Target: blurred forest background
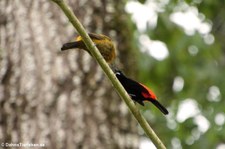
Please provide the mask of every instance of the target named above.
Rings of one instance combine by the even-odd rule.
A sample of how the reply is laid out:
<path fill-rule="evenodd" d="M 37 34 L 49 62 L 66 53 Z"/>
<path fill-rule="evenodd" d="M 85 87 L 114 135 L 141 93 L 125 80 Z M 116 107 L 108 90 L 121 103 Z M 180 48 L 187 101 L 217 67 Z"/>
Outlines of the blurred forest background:
<path fill-rule="evenodd" d="M 152 148 L 152 144 L 145 136 L 130 113 L 96 63 L 88 54 L 80 50 L 73 50 L 61 53 L 60 48 L 63 43 L 73 40 L 77 34 L 60 9 L 53 2 L 46 0 L 33 1 L 29 0 L 0 0 L 0 131 L 0 143 L 43 143 L 49 148 L 59 149 L 64 148 L 72 149 L 77 148 Z M 97 0 L 93 1 L 79 0 L 67 0 L 69 4 L 82 23 L 89 32 L 103 33 L 111 37 L 115 41 L 118 51 L 118 65 L 127 75 L 149 86 L 158 96 L 160 102 L 168 108 L 170 114 L 166 117 L 150 104 L 145 107 L 138 106 L 155 131 L 165 144 L 167 148 L 174 149 L 188 148 L 211 149 L 225 149 L 225 134 L 224 126 L 225 120 L 224 97 L 225 83 L 224 79 L 225 69 L 225 16 L 224 1 L 198 0 L 181 0 L 177 1 L 161 0 L 124 0 L 117 2 L 110 0 Z"/>
<path fill-rule="evenodd" d="M 134 31 L 137 33 L 137 42 L 142 53 L 139 60 L 139 79 L 146 84 L 153 88 L 161 101 L 169 107 L 170 115 L 165 118 L 158 113 L 152 113 L 152 108 L 150 116 L 146 116 L 156 131 L 165 143 L 168 148 L 176 149 L 177 148 L 199 148 L 213 149 L 211 148 L 221 149 L 225 149 L 225 131 L 224 127 L 225 117 L 224 101 L 225 91 L 225 46 L 224 42 L 225 36 L 225 16 L 224 1 L 196 0 L 185 0 L 173 1 L 161 0 L 157 1 L 145 0 L 140 0 L 139 3 L 134 1 L 127 5 L 127 9 L 132 15 L 134 21 L 137 25 L 138 31 Z M 146 12 L 141 14 L 149 14 L 152 18 L 148 18 L 144 27 L 140 22 L 135 15 L 134 4 Z M 161 55 L 155 52 L 161 48 Z M 149 6 L 153 10 L 148 11 Z M 146 46 L 152 42 L 152 46 Z M 158 45 L 156 48 L 153 44 Z"/>

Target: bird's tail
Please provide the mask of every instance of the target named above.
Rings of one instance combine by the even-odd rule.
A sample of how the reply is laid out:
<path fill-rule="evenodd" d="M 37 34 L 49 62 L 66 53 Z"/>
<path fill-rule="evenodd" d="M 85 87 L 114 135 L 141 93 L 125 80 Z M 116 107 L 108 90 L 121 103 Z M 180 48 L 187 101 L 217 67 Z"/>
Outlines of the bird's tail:
<path fill-rule="evenodd" d="M 80 48 L 84 49 L 84 45 L 85 46 L 83 42 L 79 41 L 74 41 L 76 42 L 71 42 L 63 44 L 62 48 L 61 46 L 61 51 L 62 51 L 75 48 Z"/>
<path fill-rule="evenodd" d="M 169 113 L 166 108 L 162 105 L 156 100 L 151 100 L 152 103 L 165 115 L 167 115 Z"/>

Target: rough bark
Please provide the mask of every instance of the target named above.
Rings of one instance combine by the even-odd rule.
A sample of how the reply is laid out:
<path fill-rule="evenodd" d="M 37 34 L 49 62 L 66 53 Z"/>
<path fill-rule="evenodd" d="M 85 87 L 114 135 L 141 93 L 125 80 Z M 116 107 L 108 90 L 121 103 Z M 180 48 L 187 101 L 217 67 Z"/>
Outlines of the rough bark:
<path fill-rule="evenodd" d="M 94 148 L 137 148 L 138 144 L 137 124 L 132 117 L 126 107 L 121 101 L 109 82 L 95 62 L 88 54 L 80 50 L 73 50 L 66 52 L 60 52 L 60 48 L 63 43 L 71 40 L 76 33 L 66 18 L 57 6 L 50 1 L 42 0 L 0 0 L 0 96 L 0 143 L 42 143 L 49 148 L 59 149 L 64 148 L 70 149 L 79 148 L 85 148 L 89 149 Z M 71 0 L 69 3 L 84 25 L 91 32 L 102 32 L 106 34 L 119 37 L 114 39 L 123 39 L 123 35 L 118 35 L 118 31 L 110 31 L 114 27 L 111 22 L 115 19 L 114 13 L 123 12 L 122 7 L 114 8 L 115 4 L 111 1 L 101 0 L 89 1 Z"/>

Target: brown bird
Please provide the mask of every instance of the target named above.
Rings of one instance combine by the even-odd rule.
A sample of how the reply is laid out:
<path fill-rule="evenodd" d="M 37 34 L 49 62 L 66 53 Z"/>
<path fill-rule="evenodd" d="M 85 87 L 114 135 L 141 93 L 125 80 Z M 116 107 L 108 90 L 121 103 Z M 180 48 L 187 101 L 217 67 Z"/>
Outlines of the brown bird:
<path fill-rule="evenodd" d="M 88 35 L 92 40 L 104 58 L 108 63 L 112 63 L 114 60 L 116 56 L 115 47 L 112 40 L 109 37 L 102 34 L 89 33 Z M 90 54 L 91 54 L 86 46 L 83 41 L 82 37 L 80 36 L 78 36 L 74 42 L 64 43 L 61 49 L 62 51 L 70 49 L 77 48 L 83 49 L 89 53 Z"/>

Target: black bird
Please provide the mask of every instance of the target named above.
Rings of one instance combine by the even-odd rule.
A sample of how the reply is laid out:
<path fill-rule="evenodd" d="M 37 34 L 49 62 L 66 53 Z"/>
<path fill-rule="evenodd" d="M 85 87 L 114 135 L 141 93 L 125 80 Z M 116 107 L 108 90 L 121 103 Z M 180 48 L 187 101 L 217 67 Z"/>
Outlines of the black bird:
<path fill-rule="evenodd" d="M 131 79 L 125 76 L 121 71 L 117 70 L 116 69 L 115 74 L 116 76 L 120 82 L 123 86 L 124 88 L 133 100 L 137 102 L 143 106 L 144 106 L 144 101 L 149 101 L 155 105 L 163 114 L 167 115 L 169 113 L 165 107 L 160 104 L 157 100 L 157 98 L 155 94 L 146 86 Z"/>

